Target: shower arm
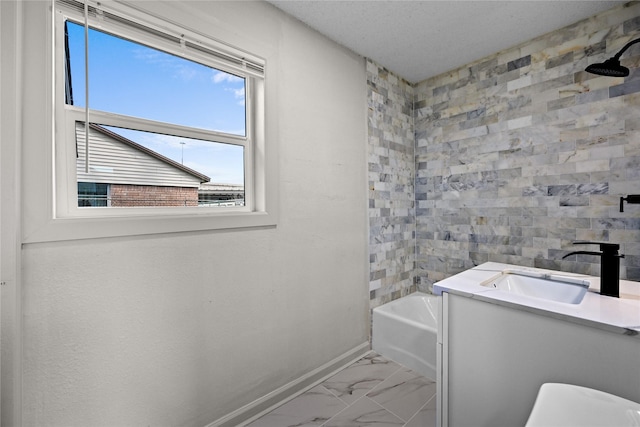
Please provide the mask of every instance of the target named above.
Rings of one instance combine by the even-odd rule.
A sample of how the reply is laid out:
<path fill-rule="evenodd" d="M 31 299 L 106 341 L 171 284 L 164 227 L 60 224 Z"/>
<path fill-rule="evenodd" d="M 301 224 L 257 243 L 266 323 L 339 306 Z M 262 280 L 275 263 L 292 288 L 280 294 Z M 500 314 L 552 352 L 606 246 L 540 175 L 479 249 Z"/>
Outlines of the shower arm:
<path fill-rule="evenodd" d="M 638 43 L 640 42 L 640 38 L 632 41 L 631 41 L 624 46 L 613 58 L 615 58 L 616 60 L 620 60 L 619 59 L 624 52 L 631 46 L 636 43 Z"/>

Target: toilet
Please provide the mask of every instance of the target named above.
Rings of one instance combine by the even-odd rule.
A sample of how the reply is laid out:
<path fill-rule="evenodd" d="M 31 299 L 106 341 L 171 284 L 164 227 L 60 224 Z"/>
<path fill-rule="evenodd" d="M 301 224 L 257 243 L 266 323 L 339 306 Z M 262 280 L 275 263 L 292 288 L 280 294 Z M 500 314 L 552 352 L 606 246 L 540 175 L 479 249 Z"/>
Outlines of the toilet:
<path fill-rule="evenodd" d="M 613 426 L 620 427 L 640 427 L 640 403 L 635 402 L 601 391 L 574 385 L 558 383 L 546 383 L 541 386 L 531 413 L 525 427 L 581 427 L 594 426 L 609 427 Z"/>

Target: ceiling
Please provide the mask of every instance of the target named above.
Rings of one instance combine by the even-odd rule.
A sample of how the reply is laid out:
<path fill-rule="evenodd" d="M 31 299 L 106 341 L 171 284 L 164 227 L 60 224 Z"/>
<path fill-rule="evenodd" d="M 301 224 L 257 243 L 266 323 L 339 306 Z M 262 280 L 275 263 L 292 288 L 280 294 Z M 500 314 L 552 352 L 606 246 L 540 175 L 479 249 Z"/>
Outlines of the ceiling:
<path fill-rule="evenodd" d="M 333 40 L 363 56 L 371 59 L 412 83 L 418 82 L 474 61 L 589 17 L 620 4 L 625 1 L 557 0 L 466 1 L 460 0 L 439 1 L 435 0 L 354 0 L 266 0 Z"/>

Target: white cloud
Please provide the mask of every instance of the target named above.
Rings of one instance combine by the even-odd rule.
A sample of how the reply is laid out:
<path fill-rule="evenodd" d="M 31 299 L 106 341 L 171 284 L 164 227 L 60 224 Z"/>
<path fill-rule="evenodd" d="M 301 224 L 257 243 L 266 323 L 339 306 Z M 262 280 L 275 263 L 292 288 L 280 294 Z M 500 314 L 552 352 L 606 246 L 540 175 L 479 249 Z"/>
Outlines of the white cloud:
<path fill-rule="evenodd" d="M 199 74 L 199 65 L 189 60 L 164 53 L 151 48 L 141 46 L 133 51 L 135 58 L 146 63 L 162 69 L 166 69 L 173 73 L 173 77 L 177 78 L 183 81 L 188 81 L 193 79 Z"/>
<path fill-rule="evenodd" d="M 238 104 L 241 105 L 245 105 L 245 88 L 243 87 L 239 89 L 237 89 L 227 88 L 226 90 L 232 91 L 236 100 L 238 100 Z"/>
<path fill-rule="evenodd" d="M 176 75 L 183 80 L 187 81 L 193 79 L 197 76 L 198 72 L 195 68 L 184 64 L 181 64 L 177 66 L 175 68 Z"/>
<path fill-rule="evenodd" d="M 233 83 L 242 81 L 243 79 L 237 76 L 220 71 L 216 70 L 215 70 L 213 75 L 212 77 L 212 81 L 217 84 L 218 83 L 226 82 Z"/>

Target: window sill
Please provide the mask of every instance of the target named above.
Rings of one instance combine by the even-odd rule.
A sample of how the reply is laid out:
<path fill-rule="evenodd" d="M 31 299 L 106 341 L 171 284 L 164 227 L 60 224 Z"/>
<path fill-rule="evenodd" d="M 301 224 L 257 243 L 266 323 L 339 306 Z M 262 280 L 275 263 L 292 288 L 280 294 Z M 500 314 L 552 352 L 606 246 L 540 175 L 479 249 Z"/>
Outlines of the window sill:
<path fill-rule="evenodd" d="M 260 212 L 230 212 L 228 213 L 214 213 L 206 215 L 190 215 L 186 214 L 127 217 L 98 217 L 54 218 L 47 222 L 39 229 L 24 238 L 23 243 L 32 243 L 130 236 L 190 232 L 270 227 L 275 227 L 278 219 L 274 213 Z"/>

